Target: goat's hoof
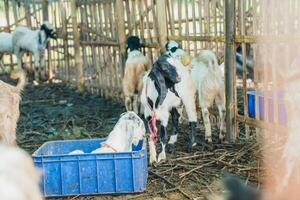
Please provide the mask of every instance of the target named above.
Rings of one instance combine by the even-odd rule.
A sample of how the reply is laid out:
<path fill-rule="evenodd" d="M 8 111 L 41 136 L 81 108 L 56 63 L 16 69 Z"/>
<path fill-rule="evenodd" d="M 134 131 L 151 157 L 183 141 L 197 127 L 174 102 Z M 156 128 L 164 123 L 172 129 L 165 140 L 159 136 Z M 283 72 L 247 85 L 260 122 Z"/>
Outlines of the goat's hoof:
<path fill-rule="evenodd" d="M 219 136 L 219 141 L 217 142 L 222 143 L 225 141 L 225 137 L 222 135 Z"/>
<path fill-rule="evenodd" d="M 206 143 L 211 144 L 212 142 L 212 138 L 210 137 L 206 137 L 205 140 Z"/>
<path fill-rule="evenodd" d="M 164 160 L 166 160 L 166 154 L 164 153 L 160 153 L 158 157 L 157 163 L 158 162 L 159 163 Z"/>
<path fill-rule="evenodd" d="M 194 143 L 190 143 L 187 150 L 189 154 L 190 153 L 191 153 L 193 149 L 193 146 L 194 148 L 197 144 L 195 141 Z"/>
<path fill-rule="evenodd" d="M 170 153 L 171 153 L 175 150 L 176 146 L 175 144 L 169 143 L 168 143 L 166 147 L 167 152 Z"/>
<path fill-rule="evenodd" d="M 155 157 L 151 158 L 150 156 L 149 163 L 151 165 L 157 162 L 156 158 Z"/>

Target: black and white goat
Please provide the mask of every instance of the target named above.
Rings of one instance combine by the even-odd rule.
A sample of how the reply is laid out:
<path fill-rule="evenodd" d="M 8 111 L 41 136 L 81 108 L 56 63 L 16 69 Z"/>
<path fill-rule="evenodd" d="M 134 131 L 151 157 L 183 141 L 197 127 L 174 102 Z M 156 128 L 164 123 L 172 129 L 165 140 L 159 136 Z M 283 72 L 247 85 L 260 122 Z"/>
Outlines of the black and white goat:
<path fill-rule="evenodd" d="M 125 66 L 125 68 L 123 80 L 123 91 L 125 98 L 125 106 L 127 111 L 133 111 L 138 114 L 139 112 L 139 99 L 140 93 L 142 89 L 142 79 L 145 73 L 149 69 L 150 65 L 149 60 L 143 54 L 139 49 L 141 48 L 140 39 L 136 36 L 130 36 L 127 40 L 127 51 L 129 48 L 130 52 L 128 54 Z"/>
<path fill-rule="evenodd" d="M 165 149 L 167 144 L 172 148 L 177 140 L 177 131 L 179 114 L 176 109 L 181 103 L 181 100 L 185 107 L 189 120 L 190 137 L 189 150 L 196 145 L 195 138 L 197 114 L 196 113 L 194 95 L 195 91 L 191 76 L 188 68 L 183 65 L 181 59 L 186 54 L 184 52 L 175 41 L 169 41 L 166 45 L 167 52 L 163 55 L 159 57 L 157 61 L 153 65 L 151 70 L 143 79 L 143 88 L 141 96 L 141 102 L 144 107 L 144 114 L 145 118 L 148 122 L 148 126 L 150 131 L 149 147 L 150 155 L 150 164 L 156 161 L 160 162 L 162 160 L 166 159 Z M 156 149 L 155 144 L 157 140 L 157 133 L 156 120 L 161 121 L 160 140 L 163 149 L 156 160 Z M 171 112 L 173 127 L 172 134 L 168 143 L 167 128 L 170 113 Z"/>
<path fill-rule="evenodd" d="M 55 39 L 57 38 L 57 34 L 55 28 L 47 21 L 42 24 L 38 30 L 32 30 L 26 27 L 17 27 L 13 33 L 12 36 L 12 42 L 14 54 L 16 55 L 17 59 L 18 67 L 21 68 L 22 66 L 22 56 L 24 52 L 28 51 L 33 53 L 36 73 L 37 71 L 39 75 L 41 78 L 41 67 L 45 67 L 44 58 L 45 50 L 48 42 L 49 42 L 51 38 Z"/>
<path fill-rule="evenodd" d="M 200 53 L 195 56 L 192 61 L 192 68 L 191 72 L 193 81 L 195 85 L 196 90 L 198 94 L 199 102 L 199 106 L 200 106 L 205 127 L 205 140 L 211 143 L 212 139 L 211 127 L 208 108 L 210 108 L 213 104 L 215 102 L 218 108 L 220 120 L 220 129 L 219 138 L 221 141 L 224 137 L 223 132 L 227 131 L 224 125 L 225 117 L 225 85 L 222 76 L 222 71 L 218 64 L 216 56 L 212 51 L 208 50 L 201 50 Z"/>

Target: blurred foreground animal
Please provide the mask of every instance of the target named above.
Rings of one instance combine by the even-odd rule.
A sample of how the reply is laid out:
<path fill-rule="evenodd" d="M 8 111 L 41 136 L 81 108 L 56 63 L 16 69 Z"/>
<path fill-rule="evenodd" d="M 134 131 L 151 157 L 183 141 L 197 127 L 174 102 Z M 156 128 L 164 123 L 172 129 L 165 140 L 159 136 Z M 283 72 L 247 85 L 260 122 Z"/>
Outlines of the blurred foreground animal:
<path fill-rule="evenodd" d="M 150 65 L 149 60 L 143 54 L 140 50 L 141 47 L 140 40 L 137 36 L 130 36 L 127 40 L 127 50 L 129 49 L 130 51 L 127 58 L 125 66 L 125 70 L 123 80 L 123 91 L 125 98 L 125 106 L 127 111 L 133 111 L 138 114 L 140 105 L 139 100 L 140 93 L 142 89 L 142 79 L 145 73 L 149 69 Z"/>
<path fill-rule="evenodd" d="M 164 55 L 160 56 L 153 66 L 150 72 L 144 76 L 143 83 L 143 90 L 141 96 L 141 102 L 144 108 L 144 116 L 147 121 L 150 132 L 149 146 L 150 158 L 150 164 L 166 159 L 166 153 L 165 153 L 167 142 L 169 149 L 174 149 L 175 143 L 177 141 L 179 113 L 176 108 L 183 102 L 185 108 L 189 119 L 190 139 L 188 146 L 188 150 L 191 151 L 196 144 L 195 139 L 197 114 L 196 113 L 194 95 L 195 91 L 190 72 L 188 67 L 184 66 L 184 64 L 189 64 L 189 59 L 184 58 L 186 54 L 175 41 L 169 41 L 166 45 L 167 52 Z M 158 138 L 156 120 L 160 120 L 160 142 L 162 146 L 162 150 L 156 159 L 156 143 Z M 170 113 L 172 117 L 172 134 L 168 142 L 167 127 Z"/>
<path fill-rule="evenodd" d="M 221 183 L 221 188 L 218 188 L 224 191 L 220 191 L 222 192 L 212 194 L 206 198 L 208 199 L 206 200 L 262 200 L 262 198 L 260 192 L 256 189 L 250 186 L 247 186 L 242 180 L 237 177 L 231 175 L 224 178 L 223 179 Z"/>
<path fill-rule="evenodd" d="M 0 200 L 43 200 L 42 196 L 39 190 L 39 176 L 37 171 L 30 156 L 24 151 L 19 148 L 15 147 L 10 147 L 0 143 Z"/>
<path fill-rule="evenodd" d="M 20 94 L 25 85 L 26 79 L 25 73 L 21 69 L 17 69 L 11 72 L 11 78 L 19 81 L 16 86 L 13 86 L 4 82 L 0 80 L 0 141 L 6 144 L 12 145 L 16 145 L 16 132 L 17 122 L 19 118 L 20 113 L 19 110 Z"/>
<path fill-rule="evenodd" d="M 139 142 L 139 141 L 144 139 L 146 130 L 145 131 L 145 126 L 143 121 L 137 114 L 132 111 L 128 111 L 130 112 L 123 113 L 115 126 L 108 136 L 106 141 L 101 144 L 102 147 L 93 151 L 92 153 L 101 153 L 124 152 L 128 152 L 132 151 L 132 145 L 138 146 Z"/>

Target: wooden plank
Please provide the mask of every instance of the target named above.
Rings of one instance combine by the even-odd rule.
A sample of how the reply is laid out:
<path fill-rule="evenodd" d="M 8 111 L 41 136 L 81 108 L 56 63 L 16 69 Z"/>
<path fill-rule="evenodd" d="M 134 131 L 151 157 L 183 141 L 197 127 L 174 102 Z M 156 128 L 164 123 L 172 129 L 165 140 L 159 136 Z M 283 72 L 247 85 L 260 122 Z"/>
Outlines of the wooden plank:
<path fill-rule="evenodd" d="M 116 18 L 117 28 L 118 34 L 118 38 L 120 55 L 121 65 L 122 67 L 121 74 L 123 78 L 125 63 L 126 44 L 126 40 L 125 23 L 125 16 L 123 4 L 123 0 L 116 0 L 115 6 Z"/>
<path fill-rule="evenodd" d="M 157 20 L 158 26 L 159 42 L 161 49 L 161 51 L 162 53 L 165 48 L 165 46 L 167 39 L 167 23 L 166 8 L 166 4 L 164 0 L 160 1 L 157 1 Z"/>
<path fill-rule="evenodd" d="M 234 52 L 234 44 L 233 40 L 234 36 L 234 1 L 229 0 L 225 0 L 225 17 L 226 21 L 225 46 L 225 76 L 226 110 L 226 139 L 230 142 L 235 140 L 234 126 L 235 120 L 234 115 L 235 117 L 234 92 L 234 85 L 232 81 L 234 77 L 233 76 L 233 60 L 235 59 Z"/>
<path fill-rule="evenodd" d="M 83 92 L 84 90 L 84 80 L 82 62 L 80 50 L 80 37 L 78 27 L 77 14 L 78 8 L 75 1 L 72 1 L 71 4 L 71 14 L 73 31 L 74 45 L 75 58 L 76 74 L 77 87 L 79 92 Z"/>

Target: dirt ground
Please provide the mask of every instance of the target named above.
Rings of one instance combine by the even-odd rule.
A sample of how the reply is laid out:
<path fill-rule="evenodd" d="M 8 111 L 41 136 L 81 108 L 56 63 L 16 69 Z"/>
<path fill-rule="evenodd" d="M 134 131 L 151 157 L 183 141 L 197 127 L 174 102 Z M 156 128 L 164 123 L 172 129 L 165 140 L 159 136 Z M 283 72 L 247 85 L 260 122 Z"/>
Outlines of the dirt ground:
<path fill-rule="evenodd" d="M 154 166 L 149 166 L 149 172 L 147 189 L 145 192 L 133 195 L 99 196 L 58 198 L 63 199 L 96 200 L 97 199 L 153 199 L 157 200 L 164 199 L 204 199 L 204 196 L 215 190 L 215 182 L 226 173 L 231 173 L 236 174 L 255 185 L 259 184 L 261 173 L 259 158 L 260 156 L 259 146 L 253 138 L 247 141 L 243 139 L 243 133 L 237 144 L 221 144 L 215 143 L 208 145 L 202 142 L 204 137 L 204 127 L 200 121 L 197 128 L 197 139 L 198 145 L 192 153 L 187 153 L 186 150 L 188 139 L 188 127 L 186 123 L 181 124 L 178 144 L 175 152 L 167 155 L 168 159 L 164 162 Z M 103 137 L 107 135 L 117 121 L 120 114 L 125 111 L 125 107 L 120 103 L 113 100 L 107 100 L 88 93 L 78 94 L 75 89 L 64 84 L 47 84 L 38 86 L 28 85 L 22 95 L 21 110 L 21 114 L 18 126 L 18 144 L 31 154 L 43 143 L 50 140 L 71 139 L 94 138 Z M 217 141 L 218 129 L 214 125 L 213 132 L 215 141 Z M 243 127 L 241 127 L 241 134 L 243 131 Z"/>

